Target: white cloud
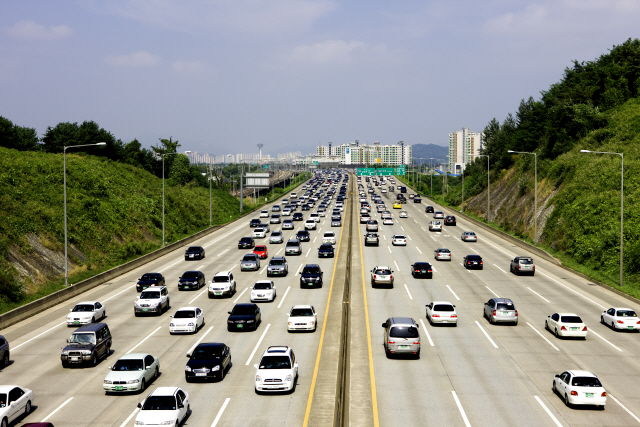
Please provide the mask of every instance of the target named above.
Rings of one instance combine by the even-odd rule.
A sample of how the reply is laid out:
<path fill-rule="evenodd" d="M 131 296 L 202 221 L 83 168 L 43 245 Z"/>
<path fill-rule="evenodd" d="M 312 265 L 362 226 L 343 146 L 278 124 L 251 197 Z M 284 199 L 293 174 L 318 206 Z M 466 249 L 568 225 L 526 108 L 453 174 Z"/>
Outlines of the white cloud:
<path fill-rule="evenodd" d="M 158 65 L 161 60 L 160 56 L 144 51 L 140 51 L 118 56 L 111 55 L 107 56 L 104 60 L 108 65 L 116 67 L 127 67 L 132 68 L 149 67 Z"/>
<path fill-rule="evenodd" d="M 373 46 L 361 41 L 354 40 L 350 41 L 336 40 L 330 40 L 309 45 L 304 45 L 294 48 L 288 57 L 289 61 L 304 63 L 321 64 L 346 63 L 356 60 L 377 57 L 386 53 L 386 49 L 383 45 Z"/>
<path fill-rule="evenodd" d="M 192 61 L 178 60 L 173 62 L 172 66 L 174 70 L 178 72 L 189 73 L 197 73 L 205 71 L 206 67 L 202 62 L 198 61 Z"/>
<path fill-rule="evenodd" d="M 66 25 L 52 26 L 47 27 L 39 24 L 33 21 L 27 21 L 23 20 L 18 22 L 11 27 L 6 28 L 6 32 L 12 36 L 17 38 L 28 39 L 41 39 L 46 40 L 67 38 L 73 34 L 73 30 Z"/>

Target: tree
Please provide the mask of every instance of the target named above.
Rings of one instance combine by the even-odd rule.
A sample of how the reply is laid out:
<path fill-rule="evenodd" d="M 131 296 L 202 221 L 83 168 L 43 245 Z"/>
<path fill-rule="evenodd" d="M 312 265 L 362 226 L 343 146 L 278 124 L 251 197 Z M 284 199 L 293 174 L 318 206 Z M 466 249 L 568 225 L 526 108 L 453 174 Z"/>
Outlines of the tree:
<path fill-rule="evenodd" d="M 177 148 L 181 146 L 178 140 L 173 141 L 171 137 L 168 139 L 159 138 L 160 144 L 159 146 L 152 146 L 151 148 L 159 160 L 162 160 L 162 156 L 171 153 L 177 153 Z M 168 175 L 168 172 L 171 168 L 176 156 L 165 156 L 164 163 L 165 161 L 165 179 Z M 161 171 L 156 175 L 162 177 Z"/>
<path fill-rule="evenodd" d="M 59 153 L 63 151 L 64 146 L 69 146 L 91 144 L 95 144 L 101 142 L 107 142 L 106 147 L 83 147 L 82 149 L 73 151 L 83 151 L 93 155 L 107 157 L 113 160 L 122 160 L 123 154 L 123 145 L 122 141 L 116 139 L 111 133 L 100 127 L 96 122 L 90 121 L 85 121 L 80 125 L 73 123 L 66 122 L 60 123 L 53 128 L 49 126 L 42 140 L 43 149 L 48 152 L 55 153 Z"/>
<path fill-rule="evenodd" d="M 173 186 L 180 185 L 184 185 L 188 183 L 192 180 L 192 173 L 190 164 L 189 159 L 185 154 L 179 154 L 174 156 L 169 156 L 174 158 L 169 171 L 169 176 L 168 183 Z"/>
<path fill-rule="evenodd" d="M 9 120 L 1 116 L 0 117 L 0 146 L 21 150 L 23 151 L 28 150 L 35 150 L 39 149 L 38 142 L 38 138 L 35 129 L 22 127 L 15 125 Z"/>

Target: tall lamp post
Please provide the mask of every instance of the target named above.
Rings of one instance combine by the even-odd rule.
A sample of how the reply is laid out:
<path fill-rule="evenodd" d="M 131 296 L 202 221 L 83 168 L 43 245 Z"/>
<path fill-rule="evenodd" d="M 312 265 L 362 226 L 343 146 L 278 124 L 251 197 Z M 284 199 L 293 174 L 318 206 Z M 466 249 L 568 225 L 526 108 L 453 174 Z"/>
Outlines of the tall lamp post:
<path fill-rule="evenodd" d="M 432 160 L 435 158 L 429 158 L 430 162 L 430 168 L 431 182 L 431 186 L 430 195 L 432 199 L 433 197 L 433 193 L 432 195 L 433 189 L 433 171 Z"/>
<path fill-rule="evenodd" d="M 529 154 L 534 155 L 535 170 L 534 181 L 534 238 L 533 240 L 535 245 L 537 239 L 537 153 L 531 152 L 522 152 L 518 151 L 508 150 L 508 153 L 525 154 Z"/>
<path fill-rule="evenodd" d="M 162 245 L 164 248 L 165 242 L 165 181 L 164 160 L 165 156 L 169 155 L 182 154 L 182 153 L 175 152 L 173 153 L 165 153 L 161 154 L 162 160 L 162 187 L 163 191 L 162 198 L 163 202 L 162 207 Z M 188 154 L 192 151 L 185 151 L 184 154 Z"/>
<path fill-rule="evenodd" d="M 621 200 L 620 223 L 620 245 L 619 278 L 619 286 L 622 287 L 623 285 L 623 221 L 624 199 L 624 153 L 606 152 L 602 152 L 586 150 L 581 150 L 581 153 L 608 154 L 621 156 Z"/>
<path fill-rule="evenodd" d="M 108 144 L 105 142 L 98 142 L 100 143 L 86 144 L 82 145 L 64 146 L 63 149 L 63 181 L 64 203 L 64 230 L 65 252 L 65 286 L 68 286 L 68 240 L 67 217 L 67 208 L 66 185 L 66 150 L 70 148 L 76 148 L 92 146 L 98 146 L 102 147 Z"/>
<path fill-rule="evenodd" d="M 487 192 L 487 213 L 486 217 L 488 223 L 489 222 L 490 212 L 490 162 L 489 164 L 490 156 L 488 155 L 478 155 L 478 157 L 486 157 L 487 159 L 487 171 L 488 169 L 487 178 L 488 185 Z"/>

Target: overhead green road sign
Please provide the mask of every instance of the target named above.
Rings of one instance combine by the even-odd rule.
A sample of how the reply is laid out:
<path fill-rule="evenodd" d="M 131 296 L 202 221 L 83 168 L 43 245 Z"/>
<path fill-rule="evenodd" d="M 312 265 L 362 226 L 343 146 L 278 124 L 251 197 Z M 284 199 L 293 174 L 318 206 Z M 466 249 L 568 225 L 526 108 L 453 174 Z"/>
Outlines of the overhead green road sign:
<path fill-rule="evenodd" d="M 263 165 L 263 169 L 269 169 L 269 165 L 268 164 L 264 164 L 266 165 Z"/>
<path fill-rule="evenodd" d="M 313 165 L 317 165 L 320 163 L 317 161 L 313 161 L 313 163 L 312 161 Z"/>
<path fill-rule="evenodd" d="M 405 165 L 401 165 L 396 168 L 396 172 L 395 174 L 400 176 L 404 176 L 405 174 Z"/>
<path fill-rule="evenodd" d="M 390 176 L 394 175 L 394 168 L 378 168 L 376 171 L 376 175 L 379 176 Z"/>
<path fill-rule="evenodd" d="M 357 176 L 374 176 L 375 174 L 375 169 L 373 168 L 357 168 L 356 173 L 357 171 Z"/>

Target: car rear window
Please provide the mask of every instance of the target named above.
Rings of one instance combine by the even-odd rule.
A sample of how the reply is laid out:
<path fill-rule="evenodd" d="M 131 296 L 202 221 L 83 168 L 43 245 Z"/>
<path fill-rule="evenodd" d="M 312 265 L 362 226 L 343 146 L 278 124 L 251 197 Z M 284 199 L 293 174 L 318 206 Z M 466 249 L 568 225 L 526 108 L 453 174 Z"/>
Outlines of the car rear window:
<path fill-rule="evenodd" d="M 253 288 L 254 290 L 258 290 L 271 289 L 272 288 L 270 283 L 255 283 Z"/>
<path fill-rule="evenodd" d="M 578 316 L 561 316 L 561 322 L 564 323 L 583 323 L 580 317 Z"/>
<path fill-rule="evenodd" d="M 433 310 L 436 311 L 451 312 L 455 311 L 453 306 L 448 304 L 439 304 L 435 305 Z"/>
<path fill-rule="evenodd" d="M 229 277 L 225 275 L 223 276 L 214 276 L 213 281 L 216 282 L 220 282 L 218 283 L 225 282 L 229 282 Z"/>
<path fill-rule="evenodd" d="M 602 386 L 600 382 L 597 377 L 574 377 L 572 380 L 572 384 L 573 386 L 584 387 L 602 387 Z"/>
<path fill-rule="evenodd" d="M 498 303 L 496 309 L 499 310 L 514 310 L 515 308 L 513 304 L 507 303 Z"/>
<path fill-rule="evenodd" d="M 637 317 L 637 315 L 634 311 L 630 310 L 618 310 L 617 312 L 617 316 L 622 317 Z"/>
<path fill-rule="evenodd" d="M 391 273 L 392 272 L 388 269 L 377 269 L 374 274 L 381 275 L 390 275 Z"/>
<path fill-rule="evenodd" d="M 395 326 L 397 327 L 392 327 L 389 333 L 389 337 L 400 338 L 418 338 L 419 336 L 417 328 L 413 327 L 405 327 Z"/>
<path fill-rule="evenodd" d="M 533 264 L 533 261 L 530 259 L 520 259 L 520 264 Z"/>
<path fill-rule="evenodd" d="M 309 308 L 298 308 L 296 309 L 292 309 L 290 316 L 296 316 L 294 317 L 303 316 L 313 316 L 313 311 Z"/>

